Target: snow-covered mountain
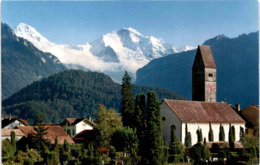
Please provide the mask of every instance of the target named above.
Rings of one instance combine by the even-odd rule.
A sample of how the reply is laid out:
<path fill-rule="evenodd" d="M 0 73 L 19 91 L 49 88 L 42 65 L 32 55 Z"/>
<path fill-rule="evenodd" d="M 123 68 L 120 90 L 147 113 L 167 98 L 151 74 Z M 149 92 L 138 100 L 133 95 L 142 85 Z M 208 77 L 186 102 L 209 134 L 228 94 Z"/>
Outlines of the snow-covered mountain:
<path fill-rule="evenodd" d="M 99 38 L 89 44 L 87 43 L 83 45 L 62 45 L 56 44 L 50 41 L 44 37 L 35 29 L 27 24 L 21 23 L 14 30 L 15 34 L 20 37 L 26 39 L 34 44 L 34 46 L 44 52 L 49 52 L 56 56 L 62 63 L 68 67 L 72 68 L 76 68 L 80 69 L 85 68 L 88 70 L 98 71 L 103 72 L 111 76 L 116 82 L 120 82 L 124 72 L 126 70 L 132 75 L 134 81 L 135 77 L 136 71 L 140 68 L 144 66 L 152 60 L 158 58 L 165 56 L 169 54 L 173 54 L 181 51 L 185 51 L 193 49 L 193 47 L 185 46 L 177 49 L 172 45 L 168 43 L 165 43 L 162 39 L 158 39 L 152 36 L 144 36 L 136 30 L 132 28 L 123 28 L 118 31 L 114 31 L 110 33 L 103 35 Z"/>

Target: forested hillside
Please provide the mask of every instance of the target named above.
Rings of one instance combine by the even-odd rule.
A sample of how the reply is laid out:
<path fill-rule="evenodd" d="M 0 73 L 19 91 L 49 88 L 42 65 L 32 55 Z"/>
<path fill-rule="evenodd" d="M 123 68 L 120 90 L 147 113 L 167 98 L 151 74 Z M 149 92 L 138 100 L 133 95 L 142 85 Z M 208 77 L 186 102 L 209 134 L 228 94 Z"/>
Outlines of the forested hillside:
<path fill-rule="evenodd" d="M 121 102 L 121 87 L 118 83 L 113 82 L 111 78 L 102 73 L 92 72 L 87 72 L 76 70 L 71 70 L 59 73 L 58 73 L 31 84 L 9 98 L 3 101 L 3 115 L 9 115 L 16 116 L 28 120 L 32 124 L 40 110 L 45 117 L 45 122 L 60 123 L 64 118 L 73 117 L 87 117 L 97 113 L 98 108 L 98 104 L 103 104 L 109 108 L 113 108 L 119 111 Z M 154 90 L 159 100 L 164 98 L 171 99 L 186 99 L 182 96 L 161 88 L 135 86 L 133 90 L 134 94 L 141 93 L 146 93 L 149 91 Z"/>
<path fill-rule="evenodd" d="M 28 41 L 22 38 L 17 37 L 9 26 L 6 24 L 1 23 L 1 57 L 2 61 L 1 65 L 2 77 L 2 100 L 8 97 L 34 81 L 58 72 L 66 70 L 66 67 L 62 65 L 56 57 L 49 53 L 45 53 L 41 51 L 36 48 Z"/>

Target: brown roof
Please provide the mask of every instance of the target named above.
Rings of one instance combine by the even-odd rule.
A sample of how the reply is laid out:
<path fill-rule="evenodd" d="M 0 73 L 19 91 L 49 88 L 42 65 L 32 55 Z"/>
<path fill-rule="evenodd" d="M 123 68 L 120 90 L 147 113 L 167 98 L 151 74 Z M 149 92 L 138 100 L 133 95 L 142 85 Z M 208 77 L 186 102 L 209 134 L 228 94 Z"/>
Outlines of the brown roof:
<path fill-rule="evenodd" d="M 42 123 L 42 126 L 58 126 L 52 123 Z"/>
<path fill-rule="evenodd" d="M 84 120 L 88 123 L 93 126 L 96 124 L 92 122 L 85 118 L 66 118 L 60 125 L 66 124 L 65 123 L 67 120 L 71 125 L 75 125 Z"/>
<path fill-rule="evenodd" d="M 181 121 L 185 123 L 210 123 L 208 122 L 215 123 L 245 123 L 245 122 L 231 107 L 231 106 L 226 103 L 210 102 L 193 101 L 175 100 L 170 100 L 164 99 L 162 103 L 165 102 Z"/>
<path fill-rule="evenodd" d="M 253 106 L 249 106 L 240 111 L 240 113 L 243 119 L 245 119 L 249 125 L 255 127 L 259 126 L 259 107 Z"/>
<path fill-rule="evenodd" d="M 76 135 L 73 139 L 76 143 L 92 143 L 96 141 L 96 135 L 94 130 L 84 130 L 82 131 Z"/>
<path fill-rule="evenodd" d="M 218 145 L 216 146 L 220 149 L 228 149 L 229 147 L 229 142 L 223 141 L 212 141 L 214 142 L 208 141 L 210 142 L 206 142 L 207 147 L 211 149 L 213 145 Z M 235 149 L 239 149 L 244 148 L 241 142 L 239 142 L 235 141 L 234 143 L 234 147 Z"/>
<path fill-rule="evenodd" d="M 47 129 L 47 133 L 44 137 L 50 140 L 51 144 L 53 144 L 55 143 L 55 139 L 57 135 L 58 141 L 59 144 L 64 144 L 64 140 L 67 139 L 68 143 L 70 143 L 70 144 L 74 143 L 74 142 L 70 136 L 64 131 L 62 127 L 58 126 L 46 126 L 43 128 L 49 128 Z M 18 126 L 19 129 L 24 133 L 26 137 L 32 132 L 35 132 L 34 129 L 35 126 Z"/>
<path fill-rule="evenodd" d="M 215 62 L 212 54 L 210 46 L 200 45 L 199 44 L 197 51 L 195 59 L 197 59 L 201 57 L 204 65 L 207 68 L 216 68 Z M 194 60 L 194 64 L 195 62 L 197 60 Z"/>
<path fill-rule="evenodd" d="M 11 136 L 11 132 L 14 131 L 16 136 L 25 136 L 23 132 L 19 129 L 1 129 L 1 132 L 2 136 Z"/>
<path fill-rule="evenodd" d="M 16 120 L 18 120 L 18 121 L 26 126 L 28 126 L 28 121 L 27 120 L 23 120 L 19 118 L 14 118 L 8 117 L 10 118 L 4 118 L 2 121 L 2 128 L 6 127 L 8 125 Z"/>

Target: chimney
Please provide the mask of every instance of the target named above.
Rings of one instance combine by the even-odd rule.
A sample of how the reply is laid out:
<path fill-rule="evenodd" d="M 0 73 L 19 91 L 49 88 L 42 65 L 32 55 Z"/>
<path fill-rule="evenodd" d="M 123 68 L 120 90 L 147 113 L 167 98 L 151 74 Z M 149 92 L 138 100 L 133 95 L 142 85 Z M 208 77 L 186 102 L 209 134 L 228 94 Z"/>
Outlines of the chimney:
<path fill-rule="evenodd" d="M 253 101 L 253 106 L 255 106 L 255 101 Z"/>
<path fill-rule="evenodd" d="M 92 121 L 92 118 L 90 117 L 89 116 L 89 121 L 93 122 Z"/>
<path fill-rule="evenodd" d="M 236 111 L 239 112 L 240 110 L 240 104 L 235 104 L 236 108 Z"/>
<path fill-rule="evenodd" d="M 9 119 L 10 121 L 12 118 L 10 114 Z"/>

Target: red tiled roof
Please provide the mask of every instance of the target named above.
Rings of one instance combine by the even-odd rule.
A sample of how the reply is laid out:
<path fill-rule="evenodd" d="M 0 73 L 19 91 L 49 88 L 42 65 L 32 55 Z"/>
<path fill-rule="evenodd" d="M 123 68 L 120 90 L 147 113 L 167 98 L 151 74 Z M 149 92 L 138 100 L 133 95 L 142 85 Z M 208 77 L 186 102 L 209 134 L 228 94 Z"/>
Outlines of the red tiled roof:
<path fill-rule="evenodd" d="M 208 122 L 215 123 L 245 123 L 245 122 L 231 107 L 231 106 L 226 103 L 210 102 L 193 101 L 175 100 L 170 100 L 164 99 L 162 103 L 165 102 L 181 121 L 185 123 L 210 123 Z"/>
<path fill-rule="evenodd" d="M 211 149 L 213 145 L 214 144 L 219 145 L 217 146 L 221 149 L 228 149 L 229 147 L 229 142 L 223 141 L 214 141 L 216 142 L 212 141 L 214 142 L 208 141 L 210 142 L 206 142 L 207 147 Z M 234 147 L 235 149 L 239 149 L 244 148 L 241 142 L 239 142 L 235 141 L 234 143 Z"/>
<path fill-rule="evenodd" d="M 67 118 L 59 125 L 63 125 L 67 120 L 70 124 L 71 125 L 75 125 L 84 120 L 88 123 L 93 126 L 96 124 L 92 122 L 85 118 Z"/>
<path fill-rule="evenodd" d="M 18 121 L 26 126 L 28 126 L 28 121 L 27 120 L 23 120 L 18 118 L 4 118 L 2 121 L 2 128 L 6 127 L 8 125 L 16 120 L 18 120 Z"/>
<path fill-rule="evenodd" d="M 42 126 L 58 126 L 52 123 L 42 123 Z"/>
<path fill-rule="evenodd" d="M 210 46 L 200 45 L 198 47 L 195 59 L 196 59 L 197 57 L 198 59 L 200 55 L 201 56 L 203 63 L 206 68 L 216 68 L 215 62 L 212 54 Z M 194 59 L 194 64 L 195 62 L 195 61 Z"/>
<path fill-rule="evenodd" d="M 259 107 L 253 106 L 249 106 L 240 111 L 241 116 L 251 125 L 254 127 L 260 126 L 259 125 Z"/>
<path fill-rule="evenodd" d="M 25 134 L 19 129 L 1 129 L 1 132 L 2 136 L 11 136 L 11 132 L 14 131 L 15 132 L 15 136 L 25 136 Z"/>
<path fill-rule="evenodd" d="M 68 143 L 73 144 L 74 142 L 70 136 L 64 131 L 62 127 L 58 126 L 44 126 L 44 128 L 49 128 L 47 129 L 47 133 L 44 137 L 50 140 L 51 144 L 53 144 L 55 143 L 55 139 L 57 135 L 58 141 L 59 144 L 64 144 L 64 140 L 67 139 Z M 24 133 L 26 137 L 32 132 L 35 132 L 34 129 L 35 126 L 18 126 L 19 129 Z"/>

